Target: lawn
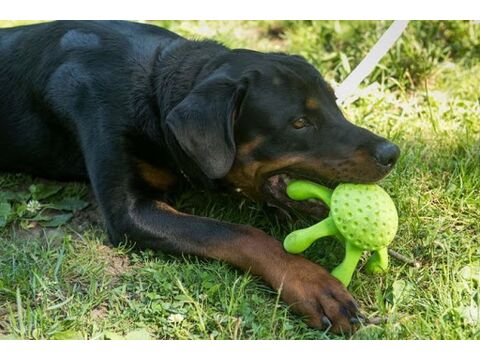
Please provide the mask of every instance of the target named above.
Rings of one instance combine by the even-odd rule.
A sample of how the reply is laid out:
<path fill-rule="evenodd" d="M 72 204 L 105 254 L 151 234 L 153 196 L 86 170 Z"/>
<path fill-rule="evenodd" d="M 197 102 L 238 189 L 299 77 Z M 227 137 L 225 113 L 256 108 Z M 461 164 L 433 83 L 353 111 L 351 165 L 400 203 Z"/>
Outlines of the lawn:
<path fill-rule="evenodd" d="M 362 327 L 350 338 L 359 339 L 480 339 L 480 25 L 472 22 L 423 22 L 415 21 L 364 84 L 362 98 L 342 109 L 351 121 L 390 139 L 400 146 L 402 155 L 393 173 L 381 182 L 398 206 L 400 225 L 392 249 L 418 262 L 416 266 L 393 259 L 388 274 L 368 277 L 361 269 L 355 274 L 350 289 L 369 318 L 374 318 L 373 323 Z M 110 247 L 89 186 L 85 184 L 50 182 L 20 174 L 0 174 L 0 338 L 43 339 L 118 339 L 122 338 L 189 339 L 324 339 L 341 338 L 308 327 L 259 279 L 219 262 Z M 339 83 L 365 55 L 391 22 L 251 21 L 159 21 L 155 23 L 192 38 L 212 38 L 232 47 L 245 47 L 262 51 L 281 51 L 301 54 L 314 64 L 331 83 Z M 190 192 L 175 200 L 175 206 L 183 211 L 256 226 L 281 239 L 290 231 L 311 223 L 305 218 L 288 224 L 272 215 L 268 208 L 230 195 Z M 344 249 L 333 241 L 324 240 L 311 247 L 305 255 L 330 269 L 342 259 Z M 16 22 L 2 21 L 0 26 L 13 26 Z"/>

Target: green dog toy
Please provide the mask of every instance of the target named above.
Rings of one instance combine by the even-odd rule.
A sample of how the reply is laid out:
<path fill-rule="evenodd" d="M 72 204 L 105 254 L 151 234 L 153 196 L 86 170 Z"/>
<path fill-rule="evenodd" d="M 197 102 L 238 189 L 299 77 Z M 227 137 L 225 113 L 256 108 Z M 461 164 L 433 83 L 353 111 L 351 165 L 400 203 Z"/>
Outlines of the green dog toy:
<path fill-rule="evenodd" d="M 329 217 L 310 227 L 294 231 L 285 238 L 284 247 L 290 253 L 300 253 L 307 249 L 317 239 L 327 236 L 334 236 L 345 242 L 346 252 L 343 262 L 333 270 L 332 274 L 346 286 L 350 283 L 353 273 L 364 250 L 375 252 L 370 258 L 366 266 L 367 271 L 371 273 L 380 273 L 386 271 L 388 267 L 388 252 L 387 247 L 393 239 L 396 233 L 398 225 L 398 216 L 394 203 L 388 194 L 378 185 L 370 184 L 341 184 L 333 190 L 309 181 L 292 181 L 287 188 L 287 195 L 294 200 L 321 199 L 330 209 Z"/>

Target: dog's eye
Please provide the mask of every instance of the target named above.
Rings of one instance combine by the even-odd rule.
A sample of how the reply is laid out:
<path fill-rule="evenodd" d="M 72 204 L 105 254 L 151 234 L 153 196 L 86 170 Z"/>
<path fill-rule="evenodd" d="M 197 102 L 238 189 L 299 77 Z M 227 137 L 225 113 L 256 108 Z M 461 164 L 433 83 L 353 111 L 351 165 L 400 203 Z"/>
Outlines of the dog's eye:
<path fill-rule="evenodd" d="M 305 117 L 301 117 L 296 119 L 291 123 L 292 125 L 295 129 L 301 129 L 303 128 L 311 125 L 309 121 Z"/>

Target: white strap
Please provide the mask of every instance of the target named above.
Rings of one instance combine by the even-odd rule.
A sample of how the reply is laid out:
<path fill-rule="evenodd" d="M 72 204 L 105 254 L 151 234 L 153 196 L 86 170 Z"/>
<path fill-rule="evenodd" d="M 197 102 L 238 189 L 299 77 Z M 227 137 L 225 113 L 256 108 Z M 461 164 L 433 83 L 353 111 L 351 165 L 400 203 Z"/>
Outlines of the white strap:
<path fill-rule="evenodd" d="M 404 20 L 395 20 L 392 24 L 361 62 L 337 88 L 335 92 L 337 97 L 337 103 L 345 105 L 355 100 L 354 96 L 357 92 L 360 84 L 373 70 L 382 58 L 393 45 L 403 32 L 408 25 L 408 21 Z"/>

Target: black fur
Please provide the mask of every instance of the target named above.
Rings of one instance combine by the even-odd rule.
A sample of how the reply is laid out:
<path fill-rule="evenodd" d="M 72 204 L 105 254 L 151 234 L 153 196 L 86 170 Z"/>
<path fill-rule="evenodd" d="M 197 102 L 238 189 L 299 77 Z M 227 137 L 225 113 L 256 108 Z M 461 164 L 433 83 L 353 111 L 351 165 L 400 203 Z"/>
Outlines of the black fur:
<path fill-rule="evenodd" d="M 111 241 L 117 244 L 127 239 L 140 248 L 150 248 L 177 253 L 188 253 L 218 258 L 263 276 L 272 286 L 276 286 L 281 275 L 295 264 L 296 269 L 310 269 L 313 265 L 281 251 L 281 245 L 263 233 L 244 225 L 236 225 L 179 213 L 158 203 L 138 166 L 141 162 L 167 173 L 177 186 L 187 181 L 196 185 L 214 187 L 226 183 L 259 190 L 262 182 L 274 173 L 284 172 L 316 180 L 351 181 L 375 181 L 387 174 L 398 155 L 398 149 L 383 139 L 346 121 L 335 103 L 335 99 L 318 72 L 301 57 L 230 49 L 211 41 L 189 41 L 169 31 L 150 25 L 118 21 L 63 21 L 0 30 L 0 170 L 28 173 L 57 180 L 85 180 L 90 182 L 104 217 Z M 298 288 L 305 276 L 285 287 L 286 299 L 291 302 L 307 292 Z M 341 286 L 315 267 L 327 289 L 343 291 Z M 239 159 L 238 148 L 258 139 L 260 144 Z M 273 165 L 290 156 L 299 159 L 296 164 L 273 169 Z M 299 117 L 311 119 L 304 129 L 294 129 L 290 123 Z M 235 175 L 235 169 L 249 164 L 254 174 Z M 341 323 L 342 315 L 331 315 L 332 323 Z"/>

